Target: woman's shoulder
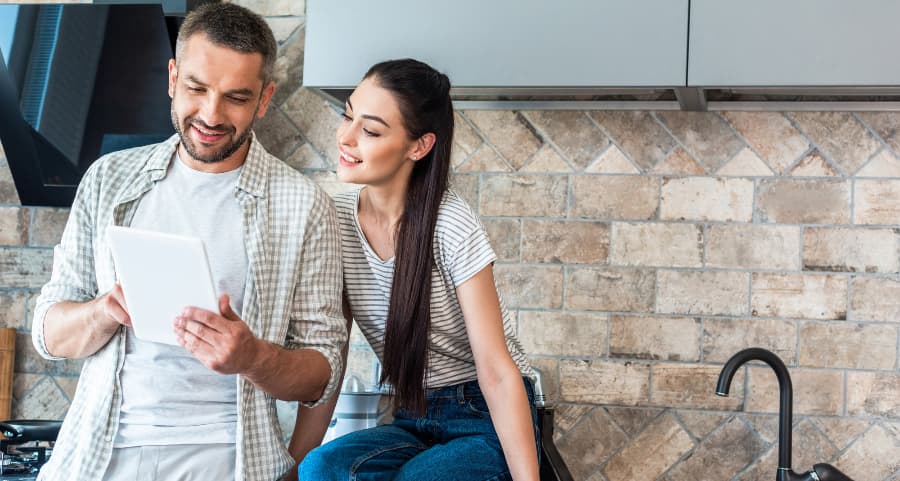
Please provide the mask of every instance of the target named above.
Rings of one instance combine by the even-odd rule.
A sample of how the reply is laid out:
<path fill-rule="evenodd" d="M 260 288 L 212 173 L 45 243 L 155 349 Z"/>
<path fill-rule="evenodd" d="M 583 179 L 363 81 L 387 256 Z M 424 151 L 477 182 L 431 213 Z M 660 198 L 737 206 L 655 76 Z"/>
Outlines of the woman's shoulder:
<path fill-rule="evenodd" d="M 481 222 L 479 216 L 469 204 L 458 194 L 452 190 L 448 189 L 444 195 L 439 209 L 437 222 L 439 227 L 468 230 L 481 227 Z"/>
<path fill-rule="evenodd" d="M 358 202 L 359 188 L 354 188 L 349 190 L 337 193 L 332 196 L 334 203 L 339 215 L 352 215 Z"/>

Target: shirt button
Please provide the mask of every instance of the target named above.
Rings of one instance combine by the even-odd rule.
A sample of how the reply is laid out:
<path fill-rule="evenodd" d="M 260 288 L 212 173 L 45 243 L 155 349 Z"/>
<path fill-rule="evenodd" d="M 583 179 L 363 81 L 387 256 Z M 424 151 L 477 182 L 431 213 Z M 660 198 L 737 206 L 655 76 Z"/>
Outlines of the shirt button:
<path fill-rule="evenodd" d="M 106 437 L 105 435 L 105 439 L 108 443 L 109 442 L 112 440 L 112 436 L 111 435 L 107 435 Z"/>

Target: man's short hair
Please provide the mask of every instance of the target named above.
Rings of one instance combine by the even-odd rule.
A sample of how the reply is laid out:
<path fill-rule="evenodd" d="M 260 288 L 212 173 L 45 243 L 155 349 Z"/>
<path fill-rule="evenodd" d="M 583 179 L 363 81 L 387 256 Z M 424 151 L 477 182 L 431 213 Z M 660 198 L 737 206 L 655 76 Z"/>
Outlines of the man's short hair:
<path fill-rule="evenodd" d="M 244 7 L 229 3 L 216 3 L 204 4 L 189 13 L 180 28 L 176 45 L 176 61 L 179 61 L 188 39 L 198 33 L 204 33 L 212 43 L 244 53 L 260 53 L 263 58 L 263 66 L 262 77 L 265 85 L 272 79 L 277 52 L 277 44 L 270 28 L 262 17 Z"/>

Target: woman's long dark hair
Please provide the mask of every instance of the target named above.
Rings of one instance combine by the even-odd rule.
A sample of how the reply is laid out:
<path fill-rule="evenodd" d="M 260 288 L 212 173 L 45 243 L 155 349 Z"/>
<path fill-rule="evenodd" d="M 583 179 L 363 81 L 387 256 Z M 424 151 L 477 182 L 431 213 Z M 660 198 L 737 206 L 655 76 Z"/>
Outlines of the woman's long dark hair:
<path fill-rule="evenodd" d="M 394 405 L 422 413 L 425 409 L 425 377 L 428 355 L 427 351 L 431 318 L 431 298 L 434 233 L 440 204 L 448 185 L 451 147 L 454 127 L 454 114 L 449 94 L 450 84 L 448 77 L 424 63 L 410 59 L 385 61 L 371 67 L 364 77 L 392 93 L 399 106 L 404 125 L 410 140 L 418 139 L 428 133 L 433 133 L 436 139 L 433 147 L 427 155 L 416 161 L 409 181 L 403 212 L 397 227 L 393 279 L 386 324 L 381 382 L 389 382 L 394 392 Z"/>

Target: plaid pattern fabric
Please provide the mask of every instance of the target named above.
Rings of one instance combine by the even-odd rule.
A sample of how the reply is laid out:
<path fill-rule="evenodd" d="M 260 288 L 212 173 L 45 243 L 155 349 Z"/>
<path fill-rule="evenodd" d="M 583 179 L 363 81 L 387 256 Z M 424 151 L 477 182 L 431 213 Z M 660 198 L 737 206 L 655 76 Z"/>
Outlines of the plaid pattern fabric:
<path fill-rule="evenodd" d="M 320 403 L 334 394 L 342 367 L 340 352 L 348 336 L 341 311 L 341 249 L 333 201 L 314 183 L 267 153 L 254 136 L 235 194 L 243 210 L 245 245 L 248 251 L 249 267 L 242 318 L 259 338 L 290 349 L 316 349 L 324 355 L 331 366 L 331 379 Z M 55 249 L 52 278 L 43 288 L 35 306 L 32 335 L 35 348 L 44 358 L 55 359 L 46 349 L 42 324 L 47 311 L 57 301 L 87 301 L 110 290 L 117 281 L 105 231 L 109 225 L 129 225 L 140 198 L 164 177 L 179 141 L 177 134 L 163 143 L 109 154 L 93 164 L 81 182 L 60 243 Z M 40 474 L 41 480 L 101 480 L 110 459 L 122 400 L 118 375 L 124 360 L 126 331 L 122 328 L 105 346 L 85 360 L 74 400 L 65 419 L 53 455 Z M 236 478 L 242 481 L 268 481 L 277 479 L 292 466 L 277 419 L 274 399 L 239 376 Z"/>

